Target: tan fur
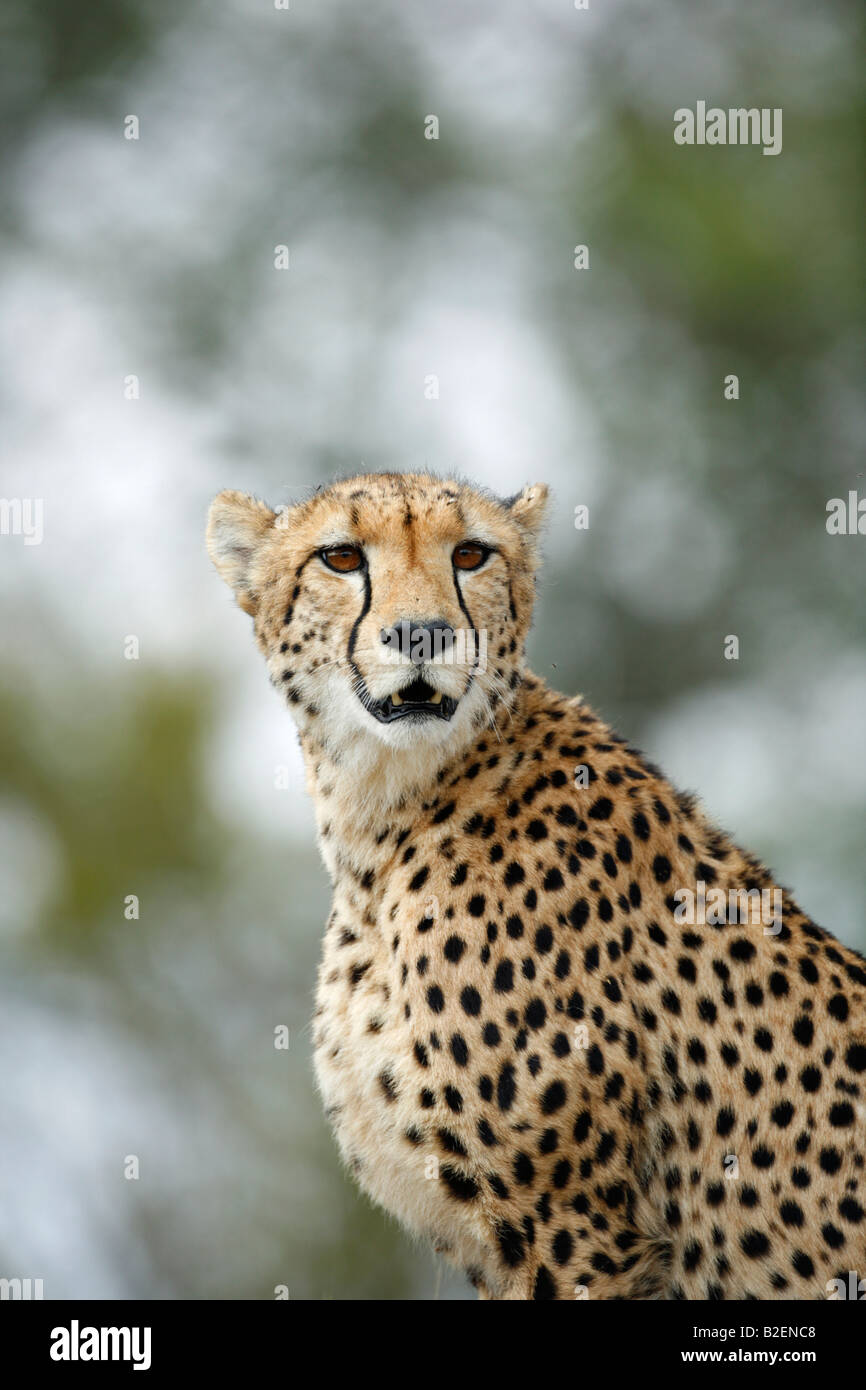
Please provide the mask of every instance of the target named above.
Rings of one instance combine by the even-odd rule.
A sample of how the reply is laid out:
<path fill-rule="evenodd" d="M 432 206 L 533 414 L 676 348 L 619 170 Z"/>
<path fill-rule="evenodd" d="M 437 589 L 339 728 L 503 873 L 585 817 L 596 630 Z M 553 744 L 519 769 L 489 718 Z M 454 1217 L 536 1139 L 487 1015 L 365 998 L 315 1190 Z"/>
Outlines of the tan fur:
<path fill-rule="evenodd" d="M 323 855 L 335 888 L 319 979 L 315 1033 L 317 1079 L 344 1158 L 365 1191 L 464 1269 L 485 1297 L 501 1298 L 821 1298 L 835 1275 L 865 1269 L 866 973 L 862 959 L 812 923 L 785 894 L 782 930 L 773 935 L 760 924 L 681 925 L 673 916 L 674 892 L 696 886 L 774 889 L 773 879 L 580 701 L 550 692 L 523 661 L 546 488 L 532 487 L 508 504 L 466 486 L 422 475 L 373 475 L 347 480 L 280 514 L 236 493 L 221 493 L 212 508 L 207 538 L 212 559 L 254 621 L 257 640 L 298 724 Z M 459 701 L 452 720 L 379 725 L 358 698 L 359 681 L 379 700 L 410 677 L 382 663 L 380 632 L 403 619 L 467 624 L 488 633 L 488 665 L 429 663 L 423 678 Z M 367 575 L 331 573 L 317 553 L 337 541 L 363 547 Z M 454 577 L 453 549 L 470 538 L 494 548 L 481 571 Z M 586 766 L 591 784 L 575 783 L 575 768 Z"/>

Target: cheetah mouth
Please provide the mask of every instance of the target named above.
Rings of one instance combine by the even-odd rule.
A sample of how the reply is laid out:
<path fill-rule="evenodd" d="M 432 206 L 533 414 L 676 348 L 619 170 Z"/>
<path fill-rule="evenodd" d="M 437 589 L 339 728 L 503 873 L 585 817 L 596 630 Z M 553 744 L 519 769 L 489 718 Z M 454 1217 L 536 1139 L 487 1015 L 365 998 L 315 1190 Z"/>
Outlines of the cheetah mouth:
<path fill-rule="evenodd" d="M 359 691 L 359 697 L 367 710 L 380 722 L 387 723 L 406 718 L 437 718 L 447 721 L 451 719 L 459 701 L 436 690 L 422 679 L 417 678 L 409 684 L 379 700 L 374 700 L 363 685 Z"/>

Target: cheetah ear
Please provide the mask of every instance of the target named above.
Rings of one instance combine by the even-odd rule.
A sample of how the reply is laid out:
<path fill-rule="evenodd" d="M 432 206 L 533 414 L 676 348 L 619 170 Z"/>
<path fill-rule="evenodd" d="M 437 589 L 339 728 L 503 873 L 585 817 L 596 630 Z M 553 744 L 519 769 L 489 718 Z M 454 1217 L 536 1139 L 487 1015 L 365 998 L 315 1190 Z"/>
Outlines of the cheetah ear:
<path fill-rule="evenodd" d="M 539 538 L 544 520 L 549 492 L 547 484 L 534 484 L 527 487 L 508 502 L 509 513 L 526 539 L 532 547 Z"/>
<path fill-rule="evenodd" d="M 257 607 L 257 598 L 251 583 L 251 570 L 254 557 L 261 543 L 276 522 L 276 514 L 263 502 L 237 491 L 225 490 L 216 497 L 209 510 L 206 538 L 208 553 L 219 574 L 233 591 L 239 606 L 253 616 Z"/>

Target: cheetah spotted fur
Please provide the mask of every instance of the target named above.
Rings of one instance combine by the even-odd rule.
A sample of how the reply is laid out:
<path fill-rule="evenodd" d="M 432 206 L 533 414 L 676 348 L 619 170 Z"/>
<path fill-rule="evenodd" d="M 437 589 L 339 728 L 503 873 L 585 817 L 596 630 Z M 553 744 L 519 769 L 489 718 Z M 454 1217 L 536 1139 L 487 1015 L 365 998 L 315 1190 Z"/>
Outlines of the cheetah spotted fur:
<path fill-rule="evenodd" d="M 239 492 L 220 493 L 208 518 L 208 553 L 253 623 L 271 677 L 297 722 L 322 855 L 334 885 L 315 1008 L 315 1067 L 324 1105 L 346 1163 L 365 1192 L 464 1271 L 483 1297 L 495 1299 L 820 1299 L 829 1280 L 866 1269 L 864 1162 L 866 1115 L 866 962 L 802 913 L 786 891 L 774 931 L 746 922 L 683 925 L 675 915 L 676 889 L 775 890 L 773 878 L 582 701 L 552 692 L 524 665 L 546 488 L 537 485 L 504 502 L 473 487 L 424 475 L 381 474 L 346 479 L 279 513 Z M 425 652 L 421 664 L 386 662 L 384 639 L 404 622 L 487 634 L 487 652 Z M 390 697 L 417 680 L 434 694 L 407 717 L 380 719 L 374 711 L 406 709 Z"/>

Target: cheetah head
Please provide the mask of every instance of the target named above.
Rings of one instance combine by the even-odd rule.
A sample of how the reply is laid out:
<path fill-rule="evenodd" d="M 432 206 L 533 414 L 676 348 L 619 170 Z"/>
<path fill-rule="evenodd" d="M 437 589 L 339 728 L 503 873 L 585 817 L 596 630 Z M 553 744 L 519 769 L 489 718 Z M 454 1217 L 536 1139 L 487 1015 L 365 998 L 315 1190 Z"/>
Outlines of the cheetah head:
<path fill-rule="evenodd" d="M 465 746 L 482 726 L 502 727 L 520 679 L 533 600 L 537 542 L 548 490 L 536 484 L 506 502 L 468 486 L 423 475 L 366 475 L 342 481 L 293 506 L 275 512 L 261 502 L 233 490 L 220 493 L 211 505 L 207 534 L 208 552 L 242 608 L 254 617 L 257 640 L 266 657 L 272 682 L 282 690 L 302 731 L 313 731 L 334 750 L 350 741 L 373 740 L 395 749 Z"/>

